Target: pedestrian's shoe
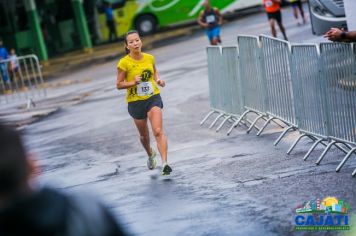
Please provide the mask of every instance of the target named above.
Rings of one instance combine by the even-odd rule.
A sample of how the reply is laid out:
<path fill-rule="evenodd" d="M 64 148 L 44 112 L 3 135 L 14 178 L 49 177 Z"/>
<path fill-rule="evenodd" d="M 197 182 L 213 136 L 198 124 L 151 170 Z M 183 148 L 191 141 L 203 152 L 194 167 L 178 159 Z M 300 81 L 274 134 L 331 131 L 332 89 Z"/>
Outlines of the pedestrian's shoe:
<path fill-rule="evenodd" d="M 172 173 L 172 168 L 167 164 L 163 167 L 162 174 L 163 175 L 170 175 L 171 171 Z"/>
<path fill-rule="evenodd" d="M 156 166 L 157 162 L 156 157 L 156 152 L 152 147 L 151 150 L 151 156 L 148 157 L 147 164 L 148 169 L 153 170 Z"/>

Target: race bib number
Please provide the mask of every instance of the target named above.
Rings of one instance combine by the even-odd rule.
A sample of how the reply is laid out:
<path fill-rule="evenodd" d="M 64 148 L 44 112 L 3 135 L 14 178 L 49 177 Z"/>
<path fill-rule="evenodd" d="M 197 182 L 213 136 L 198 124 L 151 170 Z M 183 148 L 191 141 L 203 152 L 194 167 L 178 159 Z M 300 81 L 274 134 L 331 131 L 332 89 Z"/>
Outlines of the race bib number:
<path fill-rule="evenodd" d="M 141 83 L 137 85 L 137 92 L 138 96 L 143 96 L 152 95 L 153 93 L 153 86 L 151 82 L 141 82 Z"/>
<path fill-rule="evenodd" d="M 273 1 L 266 1 L 265 3 L 266 7 L 271 7 L 273 5 Z"/>
<path fill-rule="evenodd" d="M 210 24 L 208 23 L 214 23 L 215 21 L 215 15 L 209 15 L 207 16 L 206 17 L 206 23 Z"/>

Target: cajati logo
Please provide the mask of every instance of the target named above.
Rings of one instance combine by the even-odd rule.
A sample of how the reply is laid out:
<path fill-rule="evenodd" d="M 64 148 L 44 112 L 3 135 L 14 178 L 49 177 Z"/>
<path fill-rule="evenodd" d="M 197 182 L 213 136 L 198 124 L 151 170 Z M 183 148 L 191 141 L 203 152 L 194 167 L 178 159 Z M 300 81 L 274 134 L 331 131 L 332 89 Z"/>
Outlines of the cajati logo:
<path fill-rule="evenodd" d="M 348 211 L 350 210 L 350 205 L 346 203 L 342 200 L 334 197 L 328 197 L 322 200 L 320 199 L 311 200 L 300 205 L 296 208 L 295 225 L 294 229 L 297 231 L 308 231 L 331 230 L 350 230 Z"/>

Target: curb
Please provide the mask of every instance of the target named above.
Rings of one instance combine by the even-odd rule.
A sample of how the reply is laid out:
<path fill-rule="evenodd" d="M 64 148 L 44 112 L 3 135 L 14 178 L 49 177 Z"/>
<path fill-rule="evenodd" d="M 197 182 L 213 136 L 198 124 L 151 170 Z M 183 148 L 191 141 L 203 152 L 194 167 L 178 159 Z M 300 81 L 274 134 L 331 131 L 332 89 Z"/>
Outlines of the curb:
<path fill-rule="evenodd" d="M 43 66 L 43 76 L 46 81 L 53 79 L 58 78 L 67 74 L 72 71 L 96 64 L 100 64 L 117 59 L 118 60 L 121 56 L 125 55 L 124 44 L 123 40 L 109 45 L 100 45 L 93 49 L 93 53 L 87 53 L 83 52 L 78 55 L 73 55 L 73 52 L 66 56 L 61 56 L 61 57 L 52 59 L 53 62 L 48 66 Z M 194 30 L 198 29 L 197 25 L 171 31 L 167 31 L 148 36 L 142 37 L 144 44 L 144 49 L 151 49 L 159 47 L 161 44 L 161 42 L 166 42 L 174 39 L 192 34 Z M 55 61 L 59 61 L 56 63 Z"/>

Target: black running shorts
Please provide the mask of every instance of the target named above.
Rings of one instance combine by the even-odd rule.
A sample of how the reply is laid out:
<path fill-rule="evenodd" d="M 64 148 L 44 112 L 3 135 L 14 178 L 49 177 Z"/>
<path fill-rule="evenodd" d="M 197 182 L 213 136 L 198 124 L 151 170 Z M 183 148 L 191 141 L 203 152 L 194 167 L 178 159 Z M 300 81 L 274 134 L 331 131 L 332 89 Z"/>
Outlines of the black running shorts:
<path fill-rule="evenodd" d="M 271 19 L 275 19 L 276 21 L 280 23 L 282 22 L 281 11 L 276 11 L 278 12 L 267 13 L 267 16 L 269 20 Z"/>
<path fill-rule="evenodd" d="M 163 103 L 160 94 L 157 94 L 150 97 L 150 98 L 146 100 L 142 100 L 131 102 L 128 103 L 128 111 L 131 117 L 132 117 L 135 119 L 145 119 L 147 118 L 147 114 L 150 110 L 151 108 L 156 106 L 162 109 L 163 107 Z"/>

